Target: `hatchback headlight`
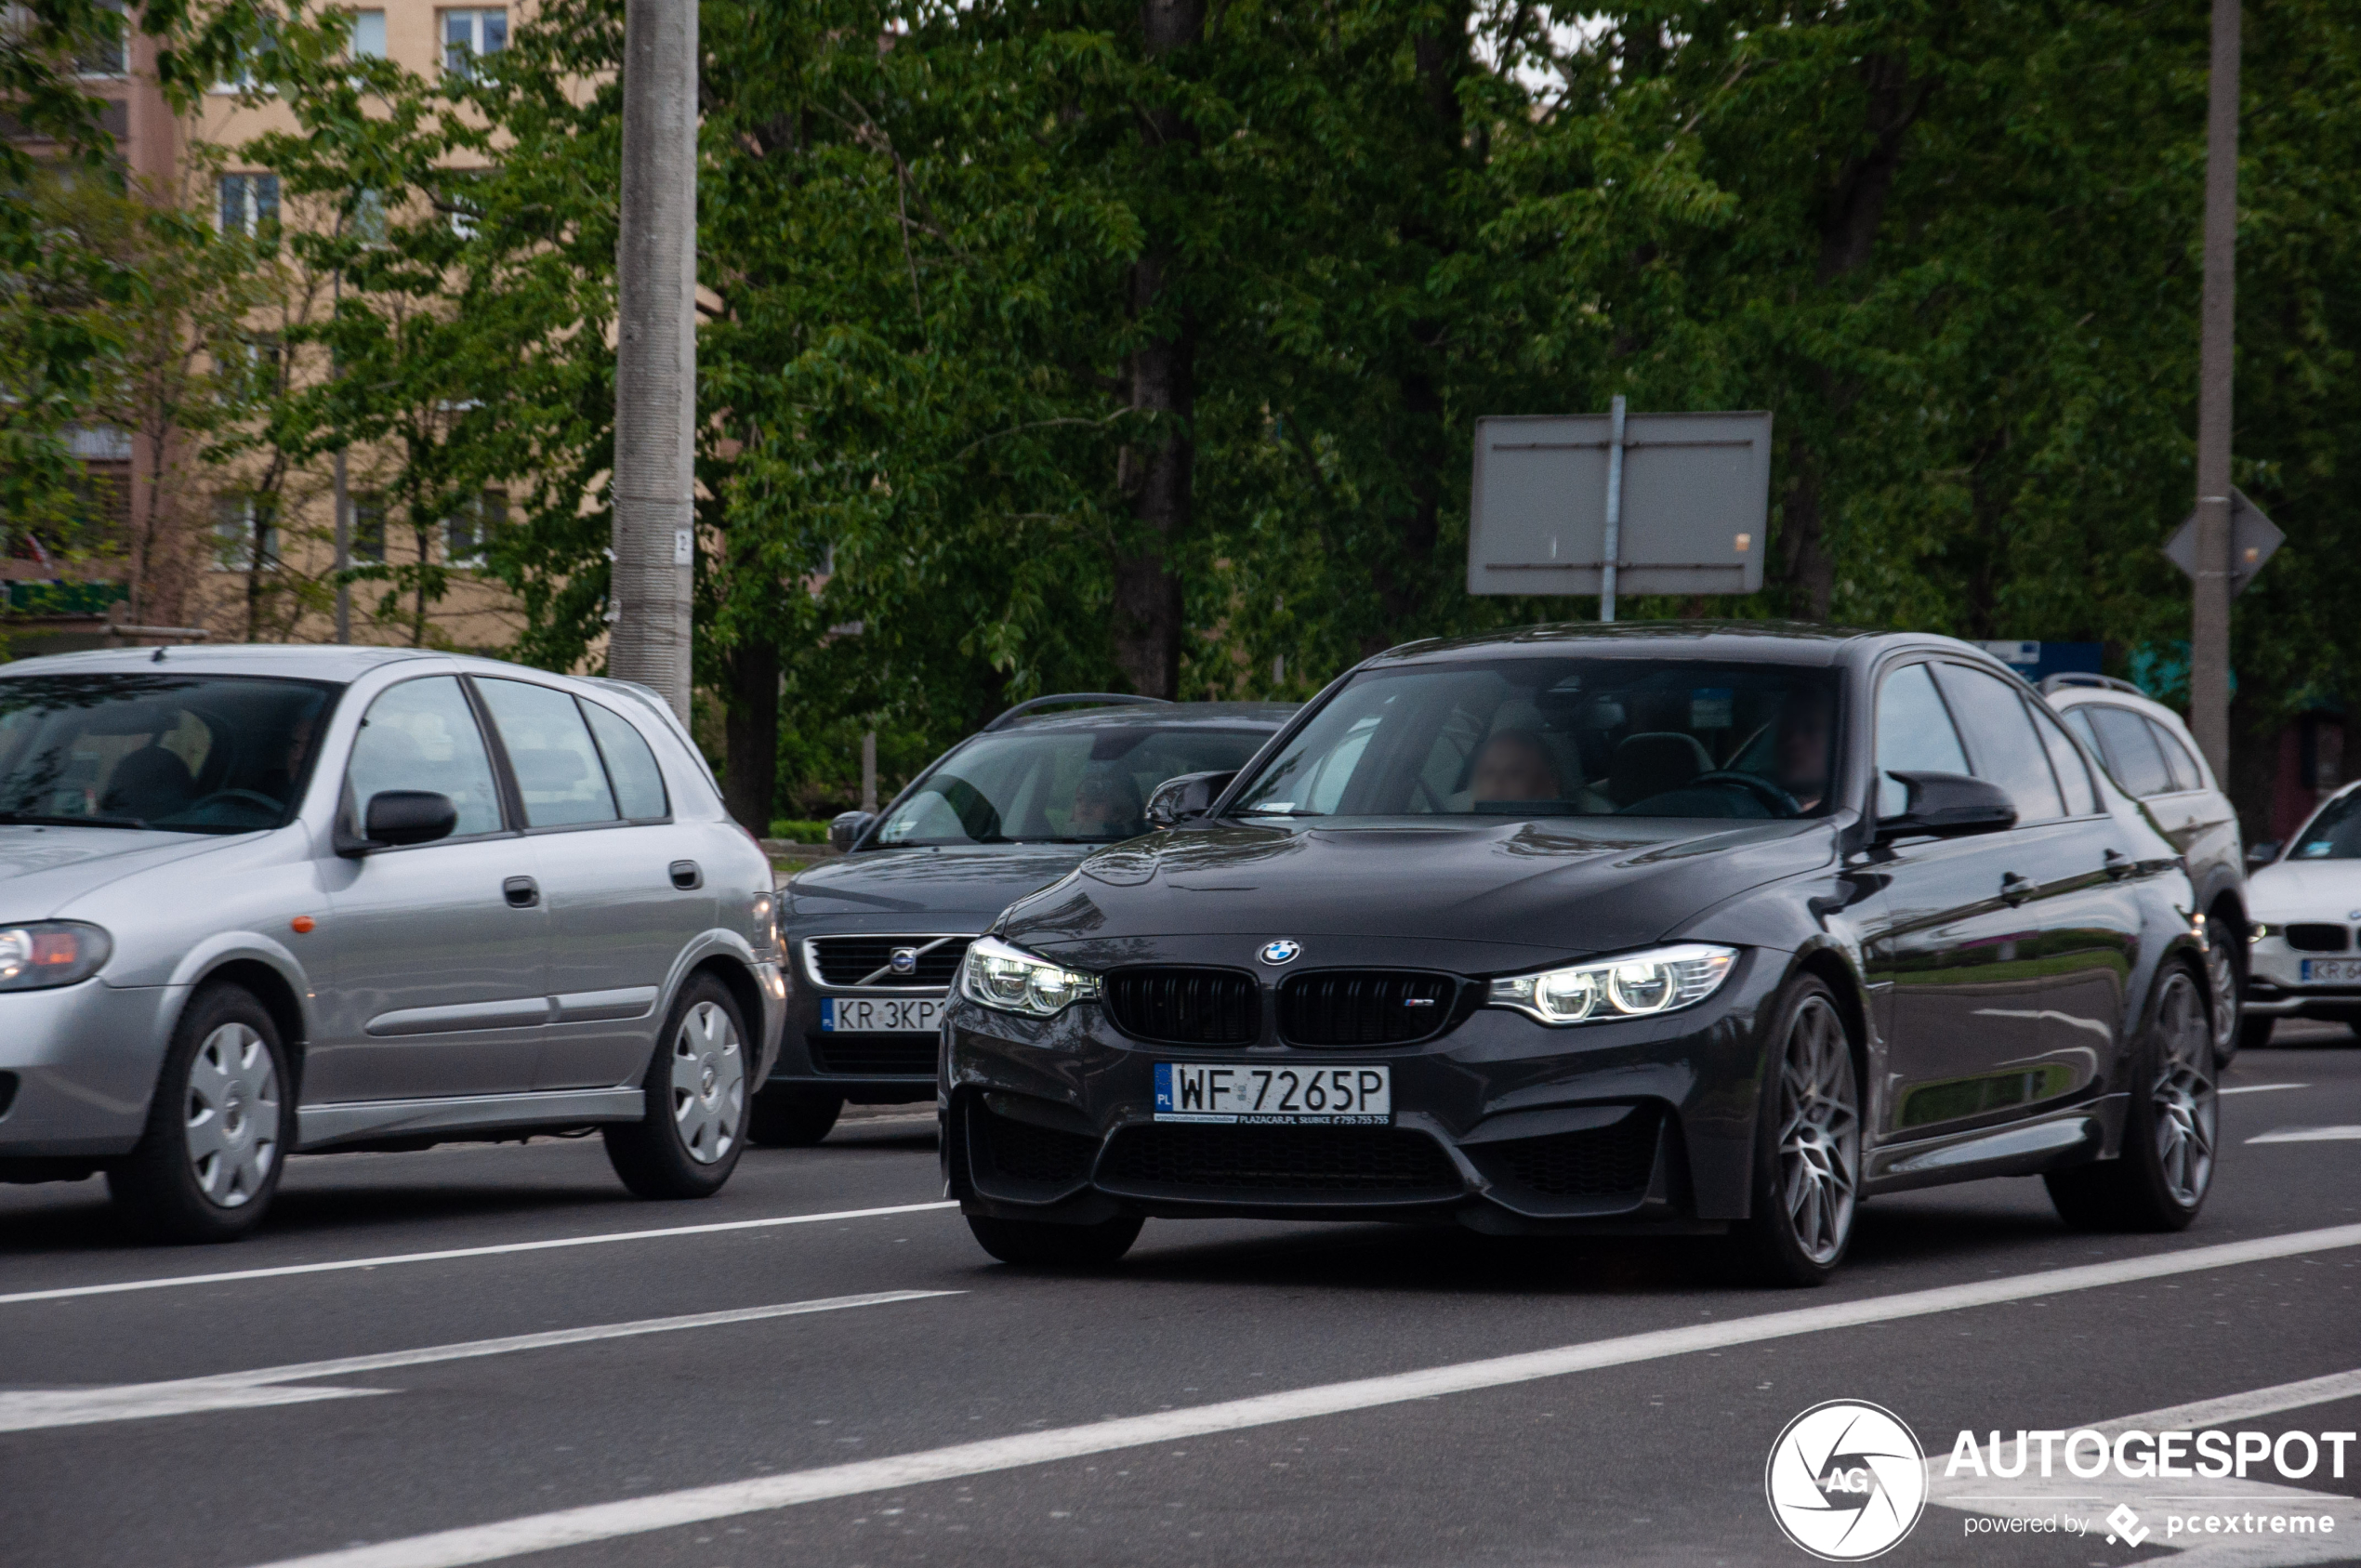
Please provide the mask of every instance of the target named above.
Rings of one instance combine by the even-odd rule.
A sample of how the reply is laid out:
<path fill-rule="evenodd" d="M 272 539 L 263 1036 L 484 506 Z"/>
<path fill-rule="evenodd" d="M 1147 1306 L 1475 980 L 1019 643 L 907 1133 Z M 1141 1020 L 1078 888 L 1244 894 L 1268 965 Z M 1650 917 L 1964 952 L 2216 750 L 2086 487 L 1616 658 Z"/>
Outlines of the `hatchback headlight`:
<path fill-rule="evenodd" d="M 1097 976 L 1075 971 L 988 936 L 979 938 L 969 946 L 959 972 L 959 991 L 967 998 L 991 1008 L 1038 1018 L 1052 1017 L 1075 1001 L 1095 999 L 1100 993 Z"/>
<path fill-rule="evenodd" d="M 98 972 L 112 954 L 111 939 L 100 927 L 76 922 L 50 921 L 0 928 L 0 991 L 33 990 L 76 983 Z"/>
<path fill-rule="evenodd" d="M 1491 981 L 1488 1005 L 1513 1008 L 1548 1024 L 1567 1024 L 1603 1019 L 1653 1015 L 1692 1006 L 1716 991 L 1736 962 L 1736 949 L 1689 942 L 1611 959 Z"/>

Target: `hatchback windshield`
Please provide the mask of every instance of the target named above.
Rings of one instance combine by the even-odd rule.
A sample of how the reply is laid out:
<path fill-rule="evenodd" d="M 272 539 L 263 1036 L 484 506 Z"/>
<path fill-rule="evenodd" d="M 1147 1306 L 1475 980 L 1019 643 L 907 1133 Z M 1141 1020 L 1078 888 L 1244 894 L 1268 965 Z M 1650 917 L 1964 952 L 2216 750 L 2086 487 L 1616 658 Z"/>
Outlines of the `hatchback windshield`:
<path fill-rule="evenodd" d="M 984 734 L 959 747 L 892 810 L 874 841 L 888 846 L 1026 842 L 1113 842 L 1143 834 L 1145 798 L 1162 783 L 1180 774 L 1236 770 L 1247 762 L 1268 737 L 1260 731 L 1127 727 Z"/>
<path fill-rule="evenodd" d="M 308 772 L 334 688 L 287 679 L 129 672 L 0 679 L 0 822 L 154 828 L 197 833 L 238 833 L 276 826 L 284 820 Z"/>
<path fill-rule="evenodd" d="M 1646 660 L 1563 659 L 1447 665 L 1367 672 L 1336 695 L 1246 789 L 1231 814 L 1243 817 L 1502 816 L 1795 817 L 1827 810 L 1835 730 L 1833 686 L 1826 672 L 1785 667 Z"/>

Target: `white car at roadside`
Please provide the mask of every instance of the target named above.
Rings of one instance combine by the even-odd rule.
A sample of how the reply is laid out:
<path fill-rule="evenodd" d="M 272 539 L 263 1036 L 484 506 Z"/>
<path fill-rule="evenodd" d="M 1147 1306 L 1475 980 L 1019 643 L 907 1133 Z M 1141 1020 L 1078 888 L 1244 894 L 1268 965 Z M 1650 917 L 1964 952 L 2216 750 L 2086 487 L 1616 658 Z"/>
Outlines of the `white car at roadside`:
<path fill-rule="evenodd" d="M 2297 1016 L 2342 1021 L 2361 1034 L 2361 946 L 2355 945 L 2356 928 L 2361 928 L 2361 784 L 2349 784 L 2324 801 L 2282 850 L 2249 874 L 2247 883 L 2250 937 L 2241 1045 L 2259 1046 L 2267 1041 L 2274 1020 Z"/>

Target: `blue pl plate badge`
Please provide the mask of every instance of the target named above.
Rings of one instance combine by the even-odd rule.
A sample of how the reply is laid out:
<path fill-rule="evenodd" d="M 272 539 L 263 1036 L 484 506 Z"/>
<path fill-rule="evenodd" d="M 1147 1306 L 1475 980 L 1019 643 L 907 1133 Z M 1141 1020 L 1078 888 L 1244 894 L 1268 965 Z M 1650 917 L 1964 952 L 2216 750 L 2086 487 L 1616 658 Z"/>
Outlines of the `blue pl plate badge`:
<path fill-rule="evenodd" d="M 832 1033 L 836 1031 L 836 1004 L 834 998 L 823 998 L 821 1005 L 821 1028 L 823 1032 Z"/>
<path fill-rule="evenodd" d="M 1177 1110 L 1174 1095 L 1172 1064 L 1157 1063 L 1154 1069 L 1155 1095 L 1154 1110 L 1159 1113 L 1169 1113 Z"/>

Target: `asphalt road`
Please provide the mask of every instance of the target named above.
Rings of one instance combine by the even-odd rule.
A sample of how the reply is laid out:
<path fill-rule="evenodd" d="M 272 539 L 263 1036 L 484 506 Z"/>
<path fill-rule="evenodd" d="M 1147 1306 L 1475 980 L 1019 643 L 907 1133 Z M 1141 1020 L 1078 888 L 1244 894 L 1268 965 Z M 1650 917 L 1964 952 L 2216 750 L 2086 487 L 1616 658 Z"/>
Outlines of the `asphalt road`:
<path fill-rule="evenodd" d="M 734 1568 L 800 1565 L 1803 1563 L 1765 1505 L 1764 1459 L 1788 1420 L 1826 1399 L 1866 1399 L 1899 1414 L 1932 1453 L 1935 1494 L 1894 1564 L 2361 1561 L 2361 1447 L 2303 1482 L 1975 1483 L 1942 1479 L 1958 1431 L 2069 1429 L 2242 1395 L 2189 1425 L 2314 1432 L 2361 1429 L 2361 1375 L 2304 1391 L 2284 1386 L 2361 1370 L 2361 1052 L 2343 1033 L 2302 1025 L 2230 1070 L 2222 1171 L 2200 1223 L 2182 1236 L 2081 1236 L 2055 1222 L 2038 1180 L 1996 1181 L 1869 1204 L 1847 1272 L 1822 1291 L 1775 1292 L 1737 1284 L 1701 1241 L 1525 1242 L 1378 1227 L 1155 1221 L 1118 1271 L 1061 1276 L 993 1264 L 939 1199 L 930 1117 L 850 1121 L 817 1151 L 752 1151 L 723 1194 L 699 1205 L 646 1205 L 622 1194 L 595 1140 L 297 1160 L 264 1232 L 230 1248 L 146 1249 L 122 1239 L 97 1184 L 0 1189 L 0 1564 L 243 1568 L 318 1555 L 350 1568 L 477 1561 Z M 2201 1506 L 2330 1518 L 2330 1535 L 2168 1537 L 2168 1519 Z M 2011 1524 L 2095 1518 L 2121 1501 L 2142 1515 L 2144 1545 Z"/>

